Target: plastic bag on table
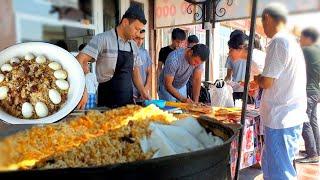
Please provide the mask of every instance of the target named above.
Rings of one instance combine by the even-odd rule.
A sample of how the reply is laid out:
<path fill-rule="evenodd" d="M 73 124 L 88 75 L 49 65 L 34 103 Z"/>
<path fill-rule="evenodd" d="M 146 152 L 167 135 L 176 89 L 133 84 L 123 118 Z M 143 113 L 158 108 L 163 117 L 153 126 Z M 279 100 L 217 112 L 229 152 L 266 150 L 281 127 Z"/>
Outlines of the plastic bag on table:
<path fill-rule="evenodd" d="M 233 90 L 233 92 L 243 92 L 244 90 L 243 82 L 238 82 L 230 81 L 226 83 L 231 86 Z"/>
<path fill-rule="evenodd" d="M 212 106 L 221 107 L 234 107 L 233 94 L 233 90 L 231 86 L 227 84 L 224 80 L 220 79 L 222 80 L 216 80 L 213 86 L 210 90 L 211 100 L 211 104 Z"/>

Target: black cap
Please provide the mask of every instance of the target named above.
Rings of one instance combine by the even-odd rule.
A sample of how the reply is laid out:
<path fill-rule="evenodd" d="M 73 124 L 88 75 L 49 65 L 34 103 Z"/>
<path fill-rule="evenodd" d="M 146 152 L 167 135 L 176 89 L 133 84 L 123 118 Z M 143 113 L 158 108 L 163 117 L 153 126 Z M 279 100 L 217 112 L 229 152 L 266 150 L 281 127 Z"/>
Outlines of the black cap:
<path fill-rule="evenodd" d="M 230 39 L 234 36 L 238 34 L 243 34 L 243 31 L 242 31 L 238 29 L 234 30 L 232 33 L 231 31 L 230 38 Z"/>
<path fill-rule="evenodd" d="M 87 44 L 88 43 L 85 43 L 81 44 L 78 48 L 79 51 L 82 51 L 85 47 Z"/>
<path fill-rule="evenodd" d="M 228 40 L 228 44 L 229 48 L 236 49 L 248 48 L 249 41 L 249 37 L 244 33 L 239 33 L 234 35 L 233 35 L 229 41 Z"/>
<path fill-rule="evenodd" d="M 147 22 L 146 18 L 145 17 L 144 11 L 142 9 L 139 5 L 133 4 L 135 5 L 131 5 L 127 10 L 123 16 L 122 19 L 126 18 L 129 19 L 133 19 L 138 20 L 145 25 Z"/>
<path fill-rule="evenodd" d="M 310 27 L 305 29 L 301 32 L 302 35 L 308 38 L 309 38 L 314 42 L 316 42 L 318 40 L 319 34 L 319 32 L 314 28 Z"/>
<path fill-rule="evenodd" d="M 172 40 L 182 40 L 182 41 L 186 39 L 186 34 L 184 30 L 179 28 L 174 28 L 172 32 L 172 33 L 171 37 L 172 35 Z"/>
<path fill-rule="evenodd" d="M 191 48 L 191 49 L 193 53 L 193 56 L 199 56 L 201 59 L 201 61 L 207 61 L 209 58 L 210 51 L 209 50 L 208 46 L 207 46 L 203 44 L 197 44 L 195 45 Z"/>
<path fill-rule="evenodd" d="M 197 36 L 195 35 L 190 35 L 187 40 L 189 44 L 190 43 L 199 43 L 199 40 Z"/>

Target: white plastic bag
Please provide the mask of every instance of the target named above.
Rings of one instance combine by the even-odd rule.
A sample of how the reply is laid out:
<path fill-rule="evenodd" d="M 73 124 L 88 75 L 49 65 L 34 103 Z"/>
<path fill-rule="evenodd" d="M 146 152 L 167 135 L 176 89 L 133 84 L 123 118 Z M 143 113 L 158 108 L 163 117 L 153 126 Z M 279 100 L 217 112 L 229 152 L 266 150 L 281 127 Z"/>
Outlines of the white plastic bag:
<path fill-rule="evenodd" d="M 217 80 L 214 84 L 210 89 L 211 102 L 211 106 L 220 107 L 234 107 L 233 95 L 233 91 L 232 87 L 222 80 Z"/>
<path fill-rule="evenodd" d="M 244 86 L 240 84 L 242 83 L 240 82 L 229 81 L 230 82 L 227 82 L 229 86 L 230 84 L 231 88 L 232 86 L 233 92 L 243 92 L 244 90 Z"/>

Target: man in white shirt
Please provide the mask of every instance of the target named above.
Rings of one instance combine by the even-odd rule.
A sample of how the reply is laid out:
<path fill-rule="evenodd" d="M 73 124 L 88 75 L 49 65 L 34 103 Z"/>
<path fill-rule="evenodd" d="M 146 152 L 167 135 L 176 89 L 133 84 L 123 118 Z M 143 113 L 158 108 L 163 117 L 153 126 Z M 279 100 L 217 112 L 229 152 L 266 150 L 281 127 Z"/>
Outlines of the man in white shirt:
<path fill-rule="evenodd" d="M 98 82 L 95 74 L 89 71 L 85 76 L 86 85 L 86 89 L 88 93 L 88 100 L 86 104 L 85 109 L 91 109 L 96 107 L 97 106 L 97 102 L 96 95 L 99 83 Z"/>
<path fill-rule="evenodd" d="M 98 83 L 96 75 L 89 70 L 92 69 L 92 64 L 91 60 L 89 63 L 91 65 L 87 66 L 84 66 L 87 68 L 83 69 L 85 74 L 85 84 L 88 95 L 88 99 L 86 104 L 85 105 L 85 109 L 91 109 L 96 107 L 97 105 L 97 101 L 96 96 L 97 90 L 99 83 Z M 79 52 L 83 50 L 83 48 L 88 44 L 84 43 L 79 46 Z"/>
<path fill-rule="evenodd" d="M 265 143 L 263 151 L 262 164 L 263 175 L 265 180 L 272 179 L 297 179 L 297 174 L 293 164 L 299 145 L 299 140 L 302 130 L 302 125 L 307 119 L 306 108 L 307 110 L 306 85 L 306 81 L 305 60 L 301 49 L 294 36 L 290 35 L 285 29 L 288 12 L 285 7 L 277 3 L 273 3 L 264 9 L 262 16 L 262 22 L 265 33 L 271 39 L 266 52 L 265 66 L 261 75 L 257 76 L 255 80 L 263 90 L 260 109 L 261 119 L 264 127 Z"/>

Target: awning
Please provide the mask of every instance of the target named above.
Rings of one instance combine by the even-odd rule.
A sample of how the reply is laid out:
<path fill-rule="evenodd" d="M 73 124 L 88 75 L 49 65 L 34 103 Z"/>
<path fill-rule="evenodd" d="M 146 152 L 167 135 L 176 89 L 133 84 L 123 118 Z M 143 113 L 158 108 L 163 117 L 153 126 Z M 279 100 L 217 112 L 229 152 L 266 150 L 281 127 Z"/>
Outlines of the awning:
<path fill-rule="evenodd" d="M 155 21 L 155 28 L 160 28 L 177 26 L 197 24 L 202 23 L 203 13 L 202 9 L 203 5 L 193 5 L 189 3 L 184 0 L 155 0 L 155 7 L 154 11 Z M 245 19 L 250 18 L 251 13 L 252 1 L 250 0 L 218 0 L 214 1 L 208 0 L 211 2 L 216 2 L 217 5 L 215 9 L 215 22 L 240 19 Z M 278 2 L 282 3 L 286 5 L 291 14 L 294 14 L 306 12 L 319 11 L 320 9 L 320 1 L 318 0 L 259 0 L 257 6 L 257 16 L 260 16 L 264 7 L 268 4 L 272 2 Z"/>

